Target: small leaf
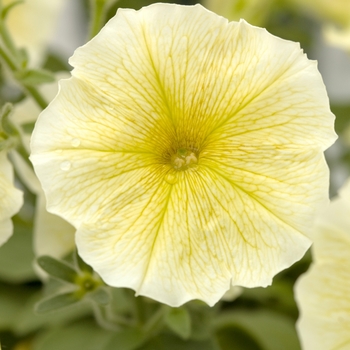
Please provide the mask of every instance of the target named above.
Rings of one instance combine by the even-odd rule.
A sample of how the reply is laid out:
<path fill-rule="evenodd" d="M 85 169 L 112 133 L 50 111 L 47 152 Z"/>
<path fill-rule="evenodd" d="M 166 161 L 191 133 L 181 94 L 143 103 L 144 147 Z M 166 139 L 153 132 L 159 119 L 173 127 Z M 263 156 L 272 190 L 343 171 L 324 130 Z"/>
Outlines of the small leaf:
<path fill-rule="evenodd" d="M 179 336 L 183 339 L 188 339 L 191 333 L 191 319 L 187 309 L 183 308 L 172 308 L 169 313 L 165 316 L 165 322 L 170 329 Z"/>
<path fill-rule="evenodd" d="M 55 81 L 55 77 L 54 76 L 51 72 L 41 69 L 40 70 L 36 69 L 26 69 L 16 73 L 16 77 L 22 84 L 31 86 L 36 85 L 38 85 L 46 83 L 50 83 Z"/>
<path fill-rule="evenodd" d="M 221 350 L 213 340 L 211 339 L 200 341 L 188 340 L 186 341 L 179 338 L 172 334 L 161 334 L 153 338 L 143 346 L 136 350 Z M 237 350 L 233 348 L 229 350 Z M 108 350 L 113 350 L 111 349 L 105 349 Z M 114 349 L 119 349 L 118 347 Z"/>
<path fill-rule="evenodd" d="M 300 347 L 293 321 L 284 315 L 266 310 L 252 311 L 235 311 L 221 313 L 215 320 L 215 324 L 217 331 L 217 335 L 222 338 L 224 334 L 225 343 L 227 343 L 228 328 L 237 329 L 237 328 L 241 330 L 263 350 L 299 350 Z M 223 333 L 223 329 L 226 331 Z"/>
<path fill-rule="evenodd" d="M 107 290 L 104 288 L 99 288 L 87 294 L 87 297 L 91 300 L 99 305 L 103 306 L 108 305 L 111 301 L 111 297 Z"/>
<path fill-rule="evenodd" d="M 50 327 L 36 334 L 31 349 L 36 350 L 103 350 L 105 345 L 114 334 L 113 332 L 105 330 L 98 326 L 92 318 L 86 317 L 77 321 L 63 324 L 59 327 Z M 120 347 L 116 347 L 112 350 L 118 350 L 116 349 L 124 350 Z"/>
<path fill-rule="evenodd" d="M 50 298 L 45 299 L 36 304 L 35 311 L 38 313 L 44 313 L 57 310 L 71 305 L 79 301 L 76 296 L 74 292 L 70 292 L 68 293 L 60 294 Z"/>
<path fill-rule="evenodd" d="M 55 259 L 49 256 L 42 256 L 37 259 L 37 261 L 39 266 L 52 277 L 74 284 L 76 280 L 78 275 L 76 270 L 75 270 L 70 266 L 63 262 Z"/>
<path fill-rule="evenodd" d="M 141 330 L 135 329 L 127 329 L 116 333 L 103 349 L 104 350 L 114 350 L 118 349 L 125 350 L 130 350 L 139 349 L 139 346 L 143 344 L 145 340 L 145 334 L 140 331 Z"/>
<path fill-rule="evenodd" d="M 226 327 L 228 328 L 223 328 L 216 332 L 216 339 L 219 345 L 221 350 L 229 350 L 233 349 L 238 350 L 263 350 L 256 342 L 252 337 L 243 330 L 239 328 L 233 327 Z"/>

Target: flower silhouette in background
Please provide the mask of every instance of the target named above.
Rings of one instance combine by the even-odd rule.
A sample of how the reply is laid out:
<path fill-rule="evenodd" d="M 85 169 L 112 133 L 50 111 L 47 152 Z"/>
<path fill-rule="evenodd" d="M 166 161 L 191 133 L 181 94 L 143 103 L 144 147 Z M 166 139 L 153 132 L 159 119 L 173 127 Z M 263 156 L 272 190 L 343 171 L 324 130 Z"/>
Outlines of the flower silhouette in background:
<path fill-rule="evenodd" d="M 16 44 L 20 47 L 24 47 L 28 52 L 31 64 L 36 66 L 42 63 L 47 46 L 57 26 L 58 18 L 61 13 L 64 6 L 67 3 L 66 0 L 52 0 L 48 1 L 36 0 L 25 0 L 14 7 L 9 13 L 6 19 L 7 28 L 11 33 Z M 2 0 L 2 6 L 4 7 L 9 5 L 15 1 L 11 0 Z"/>
<path fill-rule="evenodd" d="M 11 164 L 7 158 L 7 152 L 3 150 L 0 153 L 0 245 L 6 242 L 12 234 L 13 230 L 13 225 L 11 219 L 11 217 L 17 213 L 22 206 L 23 202 L 22 192 L 14 187 L 13 180 L 13 169 Z M 1 134 L 0 132 L 0 148 L 1 146 Z"/>
<path fill-rule="evenodd" d="M 313 262 L 309 270 L 298 280 L 295 288 L 296 298 L 300 311 L 300 317 L 297 324 L 297 328 L 303 349 L 335 350 L 346 349 L 350 348 L 350 227 L 350 180 L 341 189 L 339 197 L 332 201 L 330 205 L 320 217 L 316 225 L 313 249 Z"/>
<path fill-rule="evenodd" d="M 76 241 L 80 255 L 111 286 L 133 288 L 136 292 L 173 306 L 178 306 L 192 299 L 200 299 L 213 306 L 232 285 L 251 287 L 269 285 L 274 275 L 301 258 L 310 245 L 309 232 L 318 209 L 328 200 L 328 172 L 323 153 L 336 139 L 333 128 L 334 118 L 330 111 L 326 92 L 315 62 L 309 61 L 297 44 L 270 35 L 266 30 L 252 26 L 243 21 L 231 23 L 198 5 L 190 6 L 156 4 L 138 10 L 120 10 L 93 40 L 76 51 L 70 61 L 74 68 L 71 79 L 61 81 L 59 94 L 39 118 L 33 134 L 31 159 L 47 197 L 48 210 L 63 217 L 77 228 Z"/>
<path fill-rule="evenodd" d="M 314 17 L 323 21 L 323 33 L 326 40 L 331 44 L 345 50 L 350 53 L 350 0 L 344 0 L 290 0 L 292 4 L 296 4 L 302 8 L 307 13 Z"/>

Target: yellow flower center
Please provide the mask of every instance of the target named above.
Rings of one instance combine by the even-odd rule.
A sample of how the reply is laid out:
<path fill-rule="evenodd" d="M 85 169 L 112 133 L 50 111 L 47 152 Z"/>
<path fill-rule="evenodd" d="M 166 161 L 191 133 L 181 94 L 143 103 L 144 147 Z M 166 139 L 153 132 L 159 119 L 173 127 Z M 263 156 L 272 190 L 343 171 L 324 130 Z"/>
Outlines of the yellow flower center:
<path fill-rule="evenodd" d="M 183 148 L 181 148 L 177 150 L 177 151 L 171 158 L 171 164 L 175 170 L 187 170 L 187 169 L 196 165 L 198 161 L 198 156 L 194 150 Z"/>

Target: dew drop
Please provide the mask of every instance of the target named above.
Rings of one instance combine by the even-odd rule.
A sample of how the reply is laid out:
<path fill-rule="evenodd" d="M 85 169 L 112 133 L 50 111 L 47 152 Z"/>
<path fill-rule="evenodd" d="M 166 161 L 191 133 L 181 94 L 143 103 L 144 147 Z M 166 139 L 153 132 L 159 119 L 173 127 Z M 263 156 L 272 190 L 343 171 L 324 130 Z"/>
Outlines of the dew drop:
<path fill-rule="evenodd" d="M 71 142 L 71 145 L 74 147 L 78 147 L 80 144 L 80 140 L 77 138 L 73 138 Z"/>
<path fill-rule="evenodd" d="M 71 162 L 69 161 L 65 161 L 61 163 L 60 166 L 61 170 L 66 171 L 68 171 L 71 167 Z"/>
<path fill-rule="evenodd" d="M 165 175 L 165 178 L 164 178 L 166 182 L 172 185 L 176 183 L 178 181 L 178 177 L 176 173 L 169 173 Z"/>

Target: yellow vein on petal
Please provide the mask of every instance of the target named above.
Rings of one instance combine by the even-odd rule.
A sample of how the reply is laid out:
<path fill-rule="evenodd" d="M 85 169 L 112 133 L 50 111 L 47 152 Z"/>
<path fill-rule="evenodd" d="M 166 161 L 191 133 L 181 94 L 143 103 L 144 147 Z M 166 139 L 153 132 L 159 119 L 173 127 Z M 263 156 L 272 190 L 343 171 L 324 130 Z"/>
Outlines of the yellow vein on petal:
<path fill-rule="evenodd" d="M 148 272 L 152 257 L 153 257 L 153 253 L 159 233 L 164 223 L 164 218 L 167 212 L 169 203 L 171 199 L 172 189 L 173 191 L 173 185 L 169 185 L 169 191 L 168 193 L 166 202 L 163 208 L 162 214 L 158 222 L 158 226 L 155 233 L 154 232 L 154 237 L 151 248 L 148 253 L 149 253 L 147 265 L 146 264 L 145 268 L 142 280 L 141 280 L 139 285 L 138 290 L 141 289 Z M 137 294 L 137 289 L 136 292 Z"/>
<path fill-rule="evenodd" d="M 238 184 L 234 182 L 226 176 L 220 172 L 212 168 L 207 168 L 207 171 L 216 173 L 218 175 L 225 180 L 233 187 L 238 189 L 243 193 L 245 193 L 248 197 L 252 198 L 256 202 L 269 213 L 279 221 L 291 228 L 291 229 L 299 234 L 305 236 L 300 231 L 291 225 L 292 224 L 285 221 L 285 220 L 272 211 L 261 202 L 258 197 L 253 194 L 253 193 L 248 191 L 243 188 Z"/>

